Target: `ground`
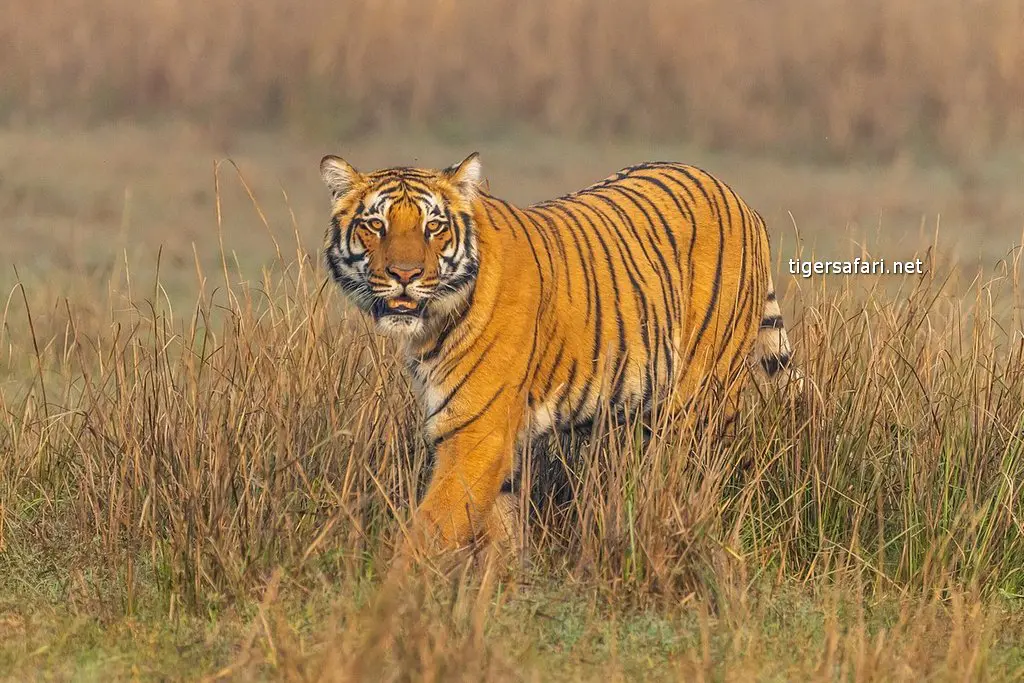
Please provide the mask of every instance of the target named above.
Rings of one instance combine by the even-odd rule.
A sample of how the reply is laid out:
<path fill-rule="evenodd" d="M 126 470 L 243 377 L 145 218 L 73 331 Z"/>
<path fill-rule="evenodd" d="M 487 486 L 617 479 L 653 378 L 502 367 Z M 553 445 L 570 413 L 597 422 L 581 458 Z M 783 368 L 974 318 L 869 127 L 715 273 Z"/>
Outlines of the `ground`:
<path fill-rule="evenodd" d="M 820 164 L 721 153 L 644 141 L 597 144 L 532 135 L 466 142 L 409 135 L 311 141 L 258 131 L 218 137 L 192 125 L 123 125 L 87 129 L 32 126 L 0 130 L 0 282 L 8 294 L 0 337 L 0 444 L 13 455 L 0 469 L 0 675 L 11 680 L 405 678 L 748 680 L 1024 680 L 1022 440 L 1019 303 L 1015 258 L 1024 222 L 1020 165 L 1009 155 L 965 168 L 922 166 L 904 157 L 883 166 Z M 739 443 L 724 455 L 706 448 L 686 457 L 670 440 L 643 453 L 624 447 L 590 453 L 575 508 L 528 530 L 534 563 L 507 583 L 412 590 L 390 609 L 376 603 L 395 516 L 420 465 L 415 415 L 389 353 L 324 285 L 318 254 L 329 202 L 316 170 L 322 154 L 337 153 L 361 170 L 394 164 L 447 165 L 479 150 L 492 193 L 523 204 L 579 188 L 632 163 L 652 159 L 683 160 L 716 173 L 759 210 L 771 228 L 775 273 L 798 351 L 824 397 L 807 424 L 797 424 L 777 404 L 746 420 Z M 790 276 L 789 258 L 926 258 L 937 280 Z M 729 455 L 751 455 L 753 470 L 739 471 Z"/>

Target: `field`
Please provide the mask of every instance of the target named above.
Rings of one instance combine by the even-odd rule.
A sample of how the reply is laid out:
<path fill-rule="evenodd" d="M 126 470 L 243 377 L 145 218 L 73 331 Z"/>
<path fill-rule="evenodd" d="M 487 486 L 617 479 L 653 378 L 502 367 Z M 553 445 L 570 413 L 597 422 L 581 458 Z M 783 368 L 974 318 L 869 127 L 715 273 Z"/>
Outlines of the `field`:
<path fill-rule="evenodd" d="M 973 163 L 1024 135 L 1024 0 L 774 0 L 641 0 L 635 3 L 569 0 L 382 0 L 368 4 L 346 0 L 269 0 L 245 7 L 229 0 L 174 0 L 141 4 L 126 0 L 9 0 L 0 29 L 0 54 L 5 86 L 0 96 L 0 119 L 29 120 L 43 115 L 69 121 L 188 116 L 224 133 L 246 123 L 356 137 L 379 130 L 431 129 L 470 140 L 514 126 L 558 134 L 627 135 L 694 141 L 704 146 L 847 159 L 850 155 L 889 159 L 909 152 Z"/>
<path fill-rule="evenodd" d="M 640 0 L 632 3 L 568 0 L 237 1 L 8 0 L 0 22 L 0 528 L 0 680 L 405 680 L 1024 681 L 1024 156 L 1024 0 Z M 584 443 L 535 450 L 540 474 L 569 459 L 568 498 L 546 499 L 540 482 L 525 498 L 524 560 L 507 573 L 476 566 L 444 581 L 413 574 L 405 592 L 388 590 L 381 579 L 426 471 L 420 416 L 394 353 L 328 282 L 319 257 L 329 200 L 316 168 L 323 153 L 338 153 L 362 170 L 395 164 L 447 165 L 479 150 L 491 191 L 521 205 L 585 186 L 632 162 L 682 160 L 715 172 L 766 218 L 786 324 L 809 384 L 800 410 L 750 391 L 733 442 L 690 441 L 677 427 L 645 446 L 624 426 Z M 923 260 L 924 275 L 801 275 L 790 271 L 790 259 Z"/>
<path fill-rule="evenodd" d="M 972 185 L 955 169 L 902 162 L 885 165 L 819 165 L 640 143 L 587 144 L 538 136 L 488 139 L 479 146 L 492 190 L 524 203 L 581 186 L 633 161 L 654 156 L 685 159 L 719 173 L 763 212 L 772 229 L 777 278 L 801 363 L 816 386 L 809 413 L 798 419 L 784 406 L 752 398 L 738 440 L 725 451 L 706 442 L 691 452 L 669 437 L 643 449 L 616 435 L 579 449 L 570 504 L 539 506 L 525 533 L 529 561 L 503 583 L 474 572 L 447 587 L 428 584 L 401 596 L 378 596 L 381 575 L 424 464 L 416 411 L 391 352 L 326 284 L 316 255 L 327 208 L 315 166 L 322 152 L 340 151 L 362 168 L 412 160 L 437 166 L 464 157 L 467 148 L 432 138 L 368 136 L 344 144 L 260 133 L 241 134 L 231 148 L 191 125 L 83 128 L 12 127 L 0 134 L 6 302 L 3 315 L 0 498 L 0 671 L 12 680 L 140 678 L 447 679 L 928 680 L 1019 680 L 1024 671 L 1024 497 L 1024 369 L 1021 352 L 1019 233 L 1024 210 L 1013 167 L 996 161 L 979 169 L 986 182 Z M 790 276 L 786 261 L 819 257 L 925 258 L 925 277 Z"/>

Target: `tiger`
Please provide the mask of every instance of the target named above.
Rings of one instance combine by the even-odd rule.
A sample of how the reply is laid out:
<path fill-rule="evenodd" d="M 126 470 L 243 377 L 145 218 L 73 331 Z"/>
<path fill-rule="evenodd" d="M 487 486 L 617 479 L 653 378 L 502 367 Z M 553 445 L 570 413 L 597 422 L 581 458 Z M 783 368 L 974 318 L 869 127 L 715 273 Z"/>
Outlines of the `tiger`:
<path fill-rule="evenodd" d="M 594 419 L 602 402 L 617 412 L 648 414 L 653 405 L 666 406 L 686 420 L 699 413 L 693 402 L 707 386 L 718 386 L 720 404 L 733 412 L 745 367 L 763 384 L 781 386 L 800 379 L 770 273 L 769 239 L 763 218 L 719 178 L 694 166 L 673 162 L 648 162 L 629 166 L 581 190 L 521 208 L 491 194 L 476 151 L 457 164 L 441 169 L 394 167 L 363 173 L 336 155 L 323 156 L 319 170 L 331 196 L 331 214 L 322 252 L 327 272 L 351 302 L 371 319 L 377 332 L 395 341 L 424 417 L 424 434 L 432 455 L 431 478 L 412 516 L 413 536 L 439 550 L 452 550 L 480 541 L 508 538 L 516 524 L 518 499 L 510 486 L 524 442 L 583 426 Z"/>

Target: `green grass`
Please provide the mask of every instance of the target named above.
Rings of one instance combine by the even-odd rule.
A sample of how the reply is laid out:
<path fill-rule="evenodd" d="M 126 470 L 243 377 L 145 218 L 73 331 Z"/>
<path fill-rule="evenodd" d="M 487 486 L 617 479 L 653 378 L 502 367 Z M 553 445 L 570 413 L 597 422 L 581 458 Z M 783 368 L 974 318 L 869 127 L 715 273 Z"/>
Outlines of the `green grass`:
<path fill-rule="evenodd" d="M 227 680 L 310 679 L 323 675 L 332 680 L 358 675 L 390 679 L 441 677 L 472 680 L 487 672 L 501 680 L 681 680 L 830 680 L 860 677 L 869 680 L 1015 680 L 1024 673 L 1024 613 L 1002 602 L 981 607 L 956 597 L 945 602 L 899 600 L 890 595 L 863 602 L 845 588 L 795 584 L 749 587 L 724 613 L 714 614 L 697 601 L 639 606 L 611 598 L 598 587 L 579 586 L 570 590 L 534 585 L 501 589 L 489 600 L 483 624 L 474 617 L 474 589 L 454 594 L 408 596 L 397 618 L 372 609 L 373 584 L 323 584 L 315 590 L 282 587 L 269 601 L 244 603 L 207 616 L 184 612 L 169 618 L 166 611 L 148 605 L 127 617 L 99 597 L 105 588 L 86 578 L 76 585 L 71 605 L 23 595 L 21 604 L 5 602 L 0 667 L 13 681 L 38 677 L 82 680 L 196 678 L 221 672 Z"/>

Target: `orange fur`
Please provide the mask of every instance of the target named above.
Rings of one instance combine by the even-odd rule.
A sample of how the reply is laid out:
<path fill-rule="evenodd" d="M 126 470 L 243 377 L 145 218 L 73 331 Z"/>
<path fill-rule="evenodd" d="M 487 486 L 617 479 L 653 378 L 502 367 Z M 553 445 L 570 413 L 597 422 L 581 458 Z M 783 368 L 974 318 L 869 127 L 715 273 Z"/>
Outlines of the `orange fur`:
<path fill-rule="evenodd" d="M 513 512 L 506 500 L 495 503 L 515 469 L 517 448 L 524 439 L 589 421 L 602 401 L 618 411 L 645 411 L 658 402 L 675 407 L 686 420 L 701 414 L 697 396 L 710 386 L 725 390 L 716 396 L 729 407 L 734 403 L 741 373 L 749 363 L 763 379 L 788 380 L 790 349 L 771 282 L 768 237 L 762 219 L 728 187 L 700 169 L 675 163 L 649 163 L 630 167 L 576 193 L 520 209 L 484 191 L 476 154 L 444 171 L 396 168 L 363 175 L 336 157 L 325 157 L 320 168 L 335 198 L 325 252 L 328 267 L 345 292 L 403 345 L 409 371 L 427 416 L 427 438 L 436 451 L 432 481 L 414 517 L 417 531 L 449 548 L 508 527 Z"/>

